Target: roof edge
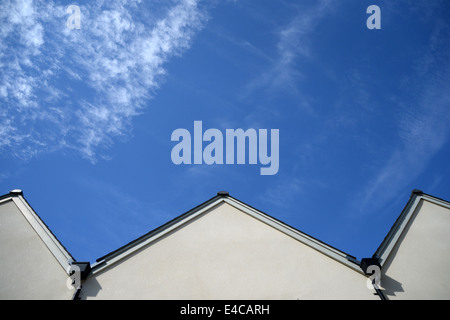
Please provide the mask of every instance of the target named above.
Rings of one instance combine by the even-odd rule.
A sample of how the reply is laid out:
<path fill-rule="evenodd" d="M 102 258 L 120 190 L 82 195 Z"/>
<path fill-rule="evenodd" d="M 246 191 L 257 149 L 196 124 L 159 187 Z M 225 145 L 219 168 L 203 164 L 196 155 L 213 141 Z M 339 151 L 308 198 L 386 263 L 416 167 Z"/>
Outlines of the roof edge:
<path fill-rule="evenodd" d="M 231 196 L 225 191 L 219 191 L 216 196 L 210 199 L 179 216 L 111 252 L 97 259 L 95 264 L 92 265 L 92 274 L 100 272 L 119 261 L 128 257 L 135 252 L 163 236 L 181 227 L 193 219 L 199 216 L 221 203 L 224 202 L 268 225 L 298 241 L 316 250 L 334 260 L 343 264 L 360 273 L 362 273 L 360 266 L 360 262 L 357 258 L 331 246 L 257 209 Z"/>
<path fill-rule="evenodd" d="M 417 189 L 413 189 L 411 193 L 410 197 L 404 208 L 399 215 L 393 224 L 383 240 L 373 255 L 373 257 L 379 258 L 382 266 L 389 256 L 393 248 L 399 240 L 400 237 L 403 232 L 411 219 L 417 207 L 422 200 L 426 200 L 435 204 L 443 206 L 450 209 L 450 202 L 446 200 L 433 196 L 422 191 Z"/>
<path fill-rule="evenodd" d="M 360 265 L 360 261 L 355 257 L 326 243 L 311 236 L 310 235 L 291 226 L 282 221 L 235 198 L 230 196 L 227 200 L 231 200 L 240 204 L 244 208 L 237 208 L 263 222 L 283 233 L 331 258 L 361 273 Z M 258 217 L 253 215 L 252 212 L 255 212 L 261 216 Z"/>
<path fill-rule="evenodd" d="M 25 198 L 21 189 L 13 189 L 7 194 L 0 196 L 0 202 L 9 201 L 13 201 L 18 209 L 39 237 L 44 243 L 50 252 L 59 263 L 64 270 L 66 273 L 69 266 L 69 260 L 76 261 L 71 254 L 59 240 L 43 220 L 36 212 Z"/>
<path fill-rule="evenodd" d="M 128 249 L 132 248 L 132 247 L 141 243 L 150 237 L 162 232 L 175 225 L 182 220 L 187 218 L 191 215 L 200 210 L 203 209 L 218 200 L 222 199 L 225 195 L 216 195 L 208 200 L 186 212 L 180 215 L 158 227 L 148 232 L 132 241 L 105 255 L 97 259 L 96 260 L 97 264 L 93 268 L 98 265 L 102 262 L 106 260 L 111 259 L 122 253 Z"/>

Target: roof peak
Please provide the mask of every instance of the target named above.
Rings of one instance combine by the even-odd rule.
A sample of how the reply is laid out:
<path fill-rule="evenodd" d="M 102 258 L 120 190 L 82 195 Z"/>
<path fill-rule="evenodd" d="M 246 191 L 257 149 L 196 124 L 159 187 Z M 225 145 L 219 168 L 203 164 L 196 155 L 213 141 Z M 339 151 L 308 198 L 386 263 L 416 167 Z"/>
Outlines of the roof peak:
<path fill-rule="evenodd" d="M 10 194 L 17 195 L 23 195 L 23 191 L 20 189 L 14 189 L 10 191 Z"/>

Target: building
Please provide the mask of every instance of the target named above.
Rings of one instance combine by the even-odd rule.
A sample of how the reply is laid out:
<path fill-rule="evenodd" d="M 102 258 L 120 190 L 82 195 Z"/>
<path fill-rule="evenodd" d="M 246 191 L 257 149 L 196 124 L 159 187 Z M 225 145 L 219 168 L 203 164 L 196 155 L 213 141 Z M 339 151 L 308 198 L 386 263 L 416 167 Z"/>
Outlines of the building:
<path fill-rule="evenodd" d="M 101 299 L 105 300 L 130 299 L 172 300 L 231 300 L 362 299 L 366 300 L 393 299 L 450 299 L 450 232 L 450 203 L 417 190 L 413 191 L 404 209 L 373 256 L 361 261 L 266 214 L 223 192 L 154 230 L 100 258 L 92 265 L 88 262 L 77 262 L 52 233 L 27 202 L 19 189 L 0 197 L 0 299 Z"/>
<path fill-rule="evenodd" d="M 68 288 L 66 284 L 68 276 L 69 261 L 73 258 L 34 211 L 23 197 L 22 190 L 13 190 L 7 195 L 0 197 L 0 266 L 2 270 L 0 274 L 0 299 L 71 299 L 73 293 Z"/>

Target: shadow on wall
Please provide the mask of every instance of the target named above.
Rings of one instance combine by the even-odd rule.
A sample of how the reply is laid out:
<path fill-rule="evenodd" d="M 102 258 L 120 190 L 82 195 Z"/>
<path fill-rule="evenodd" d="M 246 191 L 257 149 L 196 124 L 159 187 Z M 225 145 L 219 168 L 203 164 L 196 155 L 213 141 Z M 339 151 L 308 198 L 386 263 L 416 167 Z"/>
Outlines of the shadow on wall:
<path fill-rule="evenodd" d="M 81 300 L 85 300 L 89 297 L 96 297 L 102 288 L 101 286 L 95 277 L 91 277 L 93 278 L 89 278 L 88 285 L 86 282 L 82 285 L 82 289 L 79 298 Z"/>
<path fill-rule="evenodd" d="M 404 292 L 404 290 L 402 284 L 394 279 L 384 274 L 382 274 L 381 279 L 381 286 L 383 294 L 389 298 L 389 296 L 396 296 L 395 292 Z"/>

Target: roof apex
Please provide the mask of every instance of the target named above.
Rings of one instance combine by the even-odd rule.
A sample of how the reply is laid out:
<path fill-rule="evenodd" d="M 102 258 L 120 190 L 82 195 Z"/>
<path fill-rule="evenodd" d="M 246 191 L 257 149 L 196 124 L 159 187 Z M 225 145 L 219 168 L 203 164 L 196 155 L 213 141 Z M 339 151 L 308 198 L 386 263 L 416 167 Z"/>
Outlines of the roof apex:
<path fill-rule="evenodd" d="M 23 191 L 20 189 L 14 189 L 10 191 L 10 194 L 13 195 L 22 195 L 23 197 Z"/>

